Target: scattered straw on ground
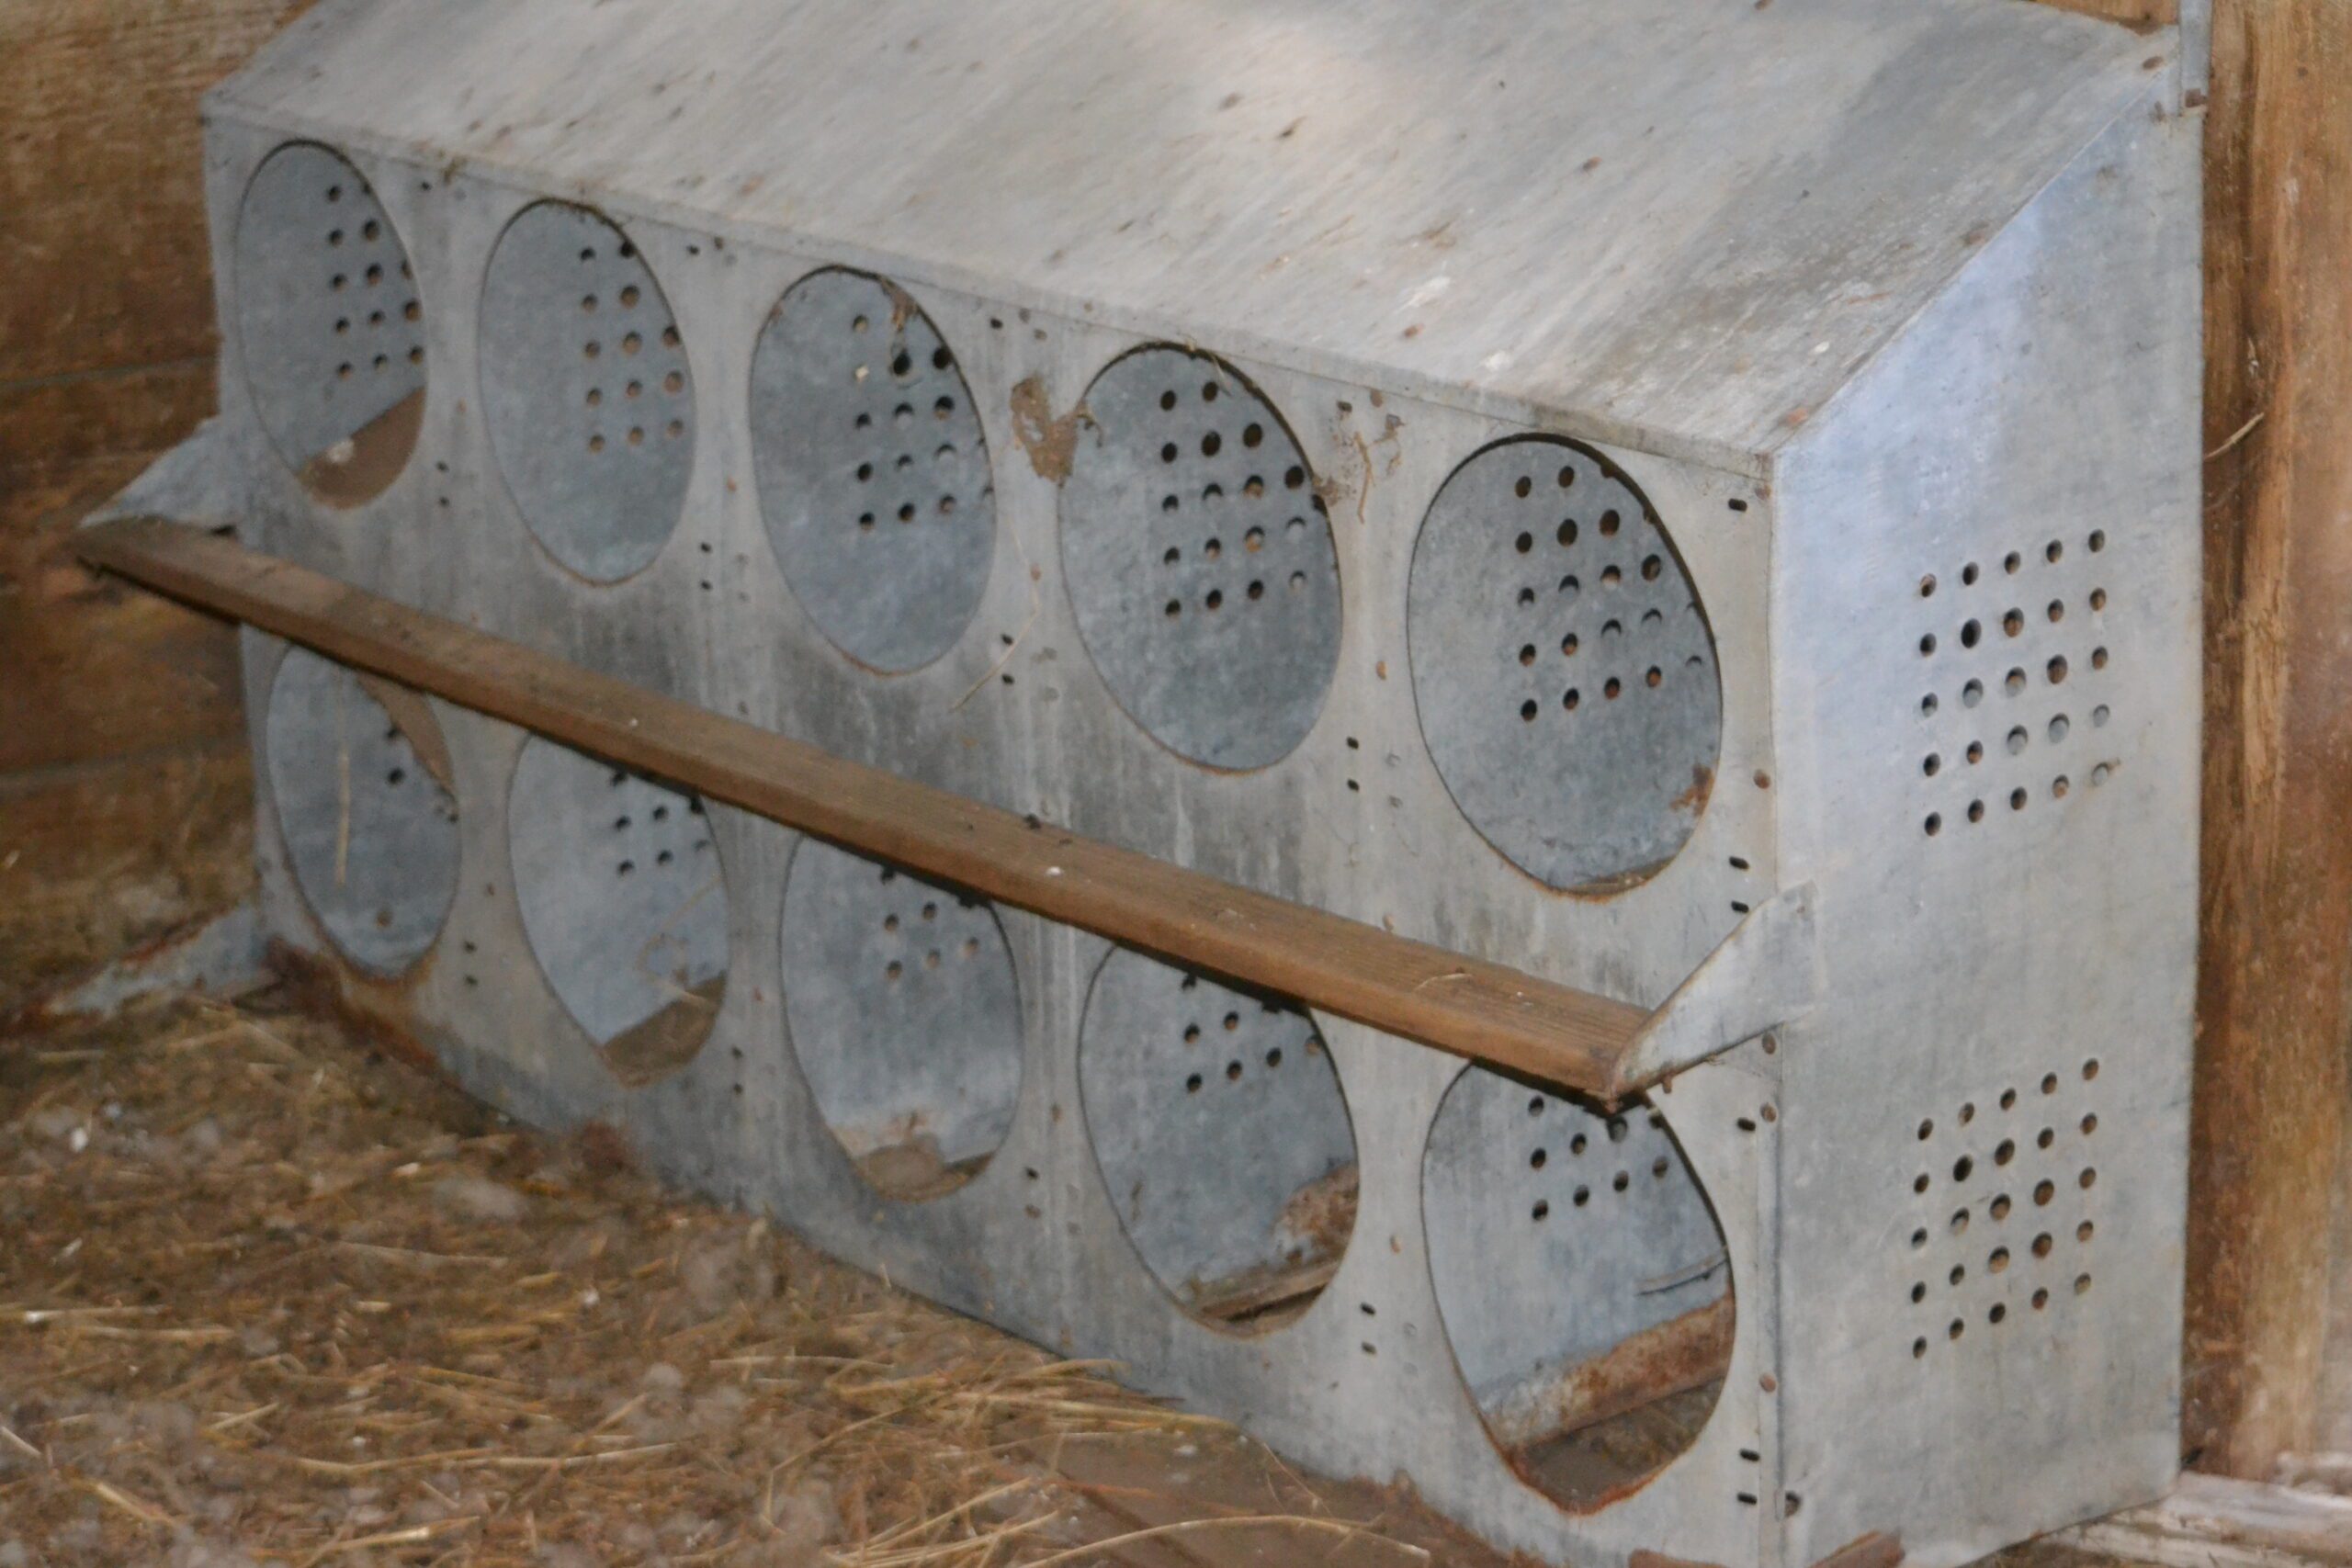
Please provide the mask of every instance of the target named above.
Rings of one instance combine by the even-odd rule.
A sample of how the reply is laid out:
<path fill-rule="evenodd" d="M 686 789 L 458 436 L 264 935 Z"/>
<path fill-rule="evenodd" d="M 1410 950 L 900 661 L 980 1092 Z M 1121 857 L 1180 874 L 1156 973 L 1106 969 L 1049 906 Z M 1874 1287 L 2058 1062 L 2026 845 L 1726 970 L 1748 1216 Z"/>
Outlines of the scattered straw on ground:
<path fill-rule="evenodd" d="M 818 1256 L 760 1221 L 674 1198 L 631 1171 L 615 1139 L 550 1140 L 513 1125 L 320 1020 L 271 1007 L 176 1000 L 77 1034 L 0 1041 L 0 1568 L 162 1563 L 179 1568 L 626 1563 L 838 1564 L 844 1568 L 1007 1568 L 1069 1563 L 1334 1562 L 1364 1566 L 1492 1562 L 1403 1501 L 1357 1487 L 1353 1510 L 1227 1429 L 1120 1390 L 1102 1365 L 1068 1362 L 919 1303 Z M 1246 1481 L 1214 1497 L 1161 1483 L 1206 1456 Z"/>

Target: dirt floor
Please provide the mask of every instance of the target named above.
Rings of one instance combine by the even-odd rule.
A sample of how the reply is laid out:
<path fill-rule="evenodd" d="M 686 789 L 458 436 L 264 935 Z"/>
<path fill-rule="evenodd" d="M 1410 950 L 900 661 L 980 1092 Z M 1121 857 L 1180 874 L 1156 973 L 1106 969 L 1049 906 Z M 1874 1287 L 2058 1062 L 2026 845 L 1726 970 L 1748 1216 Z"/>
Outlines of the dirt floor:
<path fill-rule="evenodd" d="M 841 1564 L 847 1568 L 1075 1563 L 1500 1567 L 1500 1562 L 1396 1493 L 1311 1482 L 1233 1430 L 1123 1392 L 1100 1366 L 1062 1361 L 828 1261 L 759 1221 L 666 1194 L 633 1170 L 616 1139 L 550 1140 L 519 1128 L 277 994 L 233 1005 L 178 998 L 102 1025 L 0 1041 L 0 1568 L 366 1564 Z"/>
<path fill-rule="evenodd" d="M 892 1290 L 750 1218 L 657 1188 L 608 1132 L 558 1141 L 517 1126 L 277 988 L 229 1002 L 175 995 L 113 1020 L 0 1035 L 0 1568 L 345 1568 L 730 1564 L 858 1568 L 1518 1568 L 1393 1489 L 1311 1478 L 1231 1428 L 1120 1389 L 1106 1364 L 1067 1361 Z M 2044 1542 L 1992 1560 L 2002 1568 L 2111 1568 L 2116 1560 Z"/>

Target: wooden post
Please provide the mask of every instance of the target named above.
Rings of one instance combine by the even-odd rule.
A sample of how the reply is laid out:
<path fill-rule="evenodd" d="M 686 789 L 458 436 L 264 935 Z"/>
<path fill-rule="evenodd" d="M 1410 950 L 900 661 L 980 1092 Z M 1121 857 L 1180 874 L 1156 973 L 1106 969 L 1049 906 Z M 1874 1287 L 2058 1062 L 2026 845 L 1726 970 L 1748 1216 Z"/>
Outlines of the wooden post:
<path fill-rule="evenodd" d="M 2189 1229 L 2185 1446 L 2194 1463 L 2236 1476 L 2267 1479 L 2281 1452 L 2309 1447 L 2319 1429 L 2331 1252 L 2347 1124 L 2347 986 L 2352 984 L 2352 10 L 2340 0 L 2221 0 L 2216 10 L 2207 156 L 2207 687 L 2201 962 Z"/>

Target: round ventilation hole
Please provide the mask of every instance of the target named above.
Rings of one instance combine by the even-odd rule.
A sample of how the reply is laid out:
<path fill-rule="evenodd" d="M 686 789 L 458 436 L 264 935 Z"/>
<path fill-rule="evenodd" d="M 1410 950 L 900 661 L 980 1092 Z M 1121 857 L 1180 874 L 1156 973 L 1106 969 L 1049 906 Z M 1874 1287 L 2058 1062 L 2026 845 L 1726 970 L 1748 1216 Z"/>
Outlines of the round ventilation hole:
<path fill-rule="evenodd" d="M 552 989 L 622 1082 L 637 1086 L 666 1076 L 689 1061 L 706 1039 L 721 1002 L 729 957 L 727 896 L 710 829 L 699 800 L 536 737 L 526 744 L 511 784 L 508 820 L 515 893 L 526 933 Z"/>
<path fill-rule="evenodd" d="M 296 648 L 286 654 L 273 680 L 265 725 L 266 767 L 279 829 L 299 890 L 329 938 L 357 967 L 382 976 L 405 972 L 432 948 L 454 898 L 459 874 L 460 842 L 449 754 L 425 699 L 405 687 L 368 677 Z"/>
<path fill-rule="evenodd" d="M 1321 709 L 1337 660 L 1341 608 L 1336 554 L 1325 509 L 1296 444 L 1276 412 L 1232 368 L 1207 355 L 1159 346 L 1132 353 L 1105 368 L 1084 396 L 1089 416 L 1061 501 L 1063 558 L 1080 634 L 1113 695 L 1134 719 L 1169 749 L 1196 762 L 1229 769 L 1262 768 L 1284 757 L 1307 735 Z"/>
<path fill-rule="evenodd" d="M 1355 1145 L 1338 1076 L 1310 1018 L 1287 1006 L 1234 990 L 1127 950 L 1114 949 L 1096 975 L 1081 1025 L 1079 1068 L 1087 1128 L 1105 1186 L 1133 1247 L 1159 1284 L 1195 1319 L 1231 1332 L 1257 1332 L 1288 1322 L 1310 1305 L 1336 1268 L 1354 1223 L 1357 1183 Z"/>
<path fill-rule="evenodd" d="M 1021 1083 L 1023 1027 L 1015 971 L 1004 934 L 990 906 L 808 838 L 794 852 L 784 903 L 783 981 L 790 1040 L 823 1118 L 871 1186 L 901 1200 L 929 1199 L 954 1190 L 983 1168 L 1011 1130 Z"/>
<path fill-rule="evenodd" d="M 563 567 L 594 581 L 613 581 L 639 571 L 658 556 L 681 514 L 691 469 L 695 407 L 691 373 L 668 303 L 648 266 L 624 234 L 598 214 L 566 203 L 546 202 L 526 209 L 507 226 L 490 261 L 481 314 L 483 397 L 492 444 L 509 491 L 533 535 Z"/>
<path fill-rule="evenodd" d="M 326 147 L 300 142 L 281 148 L 265 161 L 247 187 L 238 217 L 234 254 L 237 327 L 245 380 L 260 423 L 278 454 L 315 496 L 332 505 L 353 506 L 381 493 L 404 468 L 421 429 L 426 377 L 422 309 L 409 257 L 373 191 L 353 165 Z"/>
<path fill-rule="evenodd" d="M 861 274 L 828 269 L 801 279 L 781 299 L 758 340 L 751 382 L 751 421 L 763 515 L 771 545 L 797 601 L 828 637 L 848 656 L 886 673 L 910 671 L 932 662 L 954 646 L 979 604 L 993 558 L 996 518 L 988 452 L 969 388 L 930 319 L 897 287 Z"/>
<path fill-rule="evenodd" d="M 1426 1147 L 1422 1194 L 1434 1289 L 1453 1357 L 1492 1436 L 1523 1480 L 1571 1509 L 1600 1506 L 1689 1449 L 1713 1411 L 1732 1348 L 1734 1319 L 1724 1240 L 1695 1178 L 1657 1111 L 1638 1102 L 1611 1117 L 1476 1067 L 1464 1071 L 1442 1100 Z"/>
<path fill-rule="evenodd" d="M 1548 438 L 1520 438 L 1484 450 L 1453 472 L 1432 504 L 1415 548 L 1408 592 L 1408 635 L 1416 703 L 1433 761 L 1471 825 L 1510 861 L 1555 889 L 1600 891 L 1635 883 L 1661 869 L 1688 840 L 1711 792 L 1721 745 L 1721 702 L 1713 644 L 1689 574 L 1643 499 L 1608 463 L 1585 448 Z"/>

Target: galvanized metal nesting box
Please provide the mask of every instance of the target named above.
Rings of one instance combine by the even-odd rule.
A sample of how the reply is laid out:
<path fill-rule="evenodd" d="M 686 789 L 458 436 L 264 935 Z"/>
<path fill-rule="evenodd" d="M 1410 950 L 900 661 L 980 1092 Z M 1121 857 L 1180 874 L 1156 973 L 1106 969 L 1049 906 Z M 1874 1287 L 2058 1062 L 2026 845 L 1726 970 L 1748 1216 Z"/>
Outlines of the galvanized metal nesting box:
<path fill-rule="evenodd" d="M 432 1044 L 463 1082 L 530 1120 L 618 1123 L 655 1162 L 928 1295 L 1228 1417 L 1327 1472 L 1395 1477 L 1504 1546 L 1576 1563 L 1809 1564 L 1879 1531 L 1938 1565 L 2161 1493 L 2175 1471 L 2199 711 L 2197 41 L 1992 0 L 1186 1 L 1156 5 L 327 0 L 210 101 L 206 146 L 224 340 L 220 426 L 180 466 L 258 549 L 834 752 L 1251 886 L 1649 1008 L 1722 951 L 1692 1007 L 1758 988 L 1803 1006 L 1614 1112 L 976 898 L 254 636 L 247 659 L 269 924 Z"/>

